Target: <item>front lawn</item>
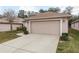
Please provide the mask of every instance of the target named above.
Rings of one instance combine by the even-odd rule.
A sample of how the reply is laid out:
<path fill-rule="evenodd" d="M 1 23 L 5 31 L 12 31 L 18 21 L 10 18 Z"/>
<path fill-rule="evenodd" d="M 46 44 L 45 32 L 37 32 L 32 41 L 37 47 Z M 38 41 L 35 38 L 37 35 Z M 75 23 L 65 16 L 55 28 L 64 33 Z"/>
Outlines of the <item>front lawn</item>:
<path fill-rule="evenodd" d="M 69 32 L 69 40 L 67 41 L 61 41 L 60 39 L 57 49 L 57 53 L 79 53 L 79 31 L 72 29 L 70 29 Z"/>
<path fill-rule="evenodd" d="M 18 33 L 22 31 L 8 31 L 6 32 L 0 32 L 0 43 L 2 43 L 16 38 L 20 36 L 16 35 Z"/>

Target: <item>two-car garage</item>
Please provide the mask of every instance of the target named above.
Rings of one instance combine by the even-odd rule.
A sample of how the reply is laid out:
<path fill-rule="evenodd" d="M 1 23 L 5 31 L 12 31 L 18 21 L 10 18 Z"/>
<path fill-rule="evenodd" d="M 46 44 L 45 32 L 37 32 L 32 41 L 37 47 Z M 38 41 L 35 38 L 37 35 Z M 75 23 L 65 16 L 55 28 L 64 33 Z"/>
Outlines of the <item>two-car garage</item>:
<path fill-rule="evenodd" d="M 45 21 L 31 21 L 31 30 L 30 28 L 31 32 L 31 33 L 40 34 L 46 34 L 59 35 L 60 33 L 60 21 L 58 20 L 49 20 Z"/>
<path fill-rule="evenodd" d="M 62 36 L 62 33 L 68 33 L 68 18 L 72 15 L 61 13 L 56 13 L 50 12 L 46 12 L 44 13 L 39 13 L 30 17 L 26 18 L 27 22 L 27 28 L 29 32 L 29 33 L 38 34 L 50 34 L 60 36 Z"/>

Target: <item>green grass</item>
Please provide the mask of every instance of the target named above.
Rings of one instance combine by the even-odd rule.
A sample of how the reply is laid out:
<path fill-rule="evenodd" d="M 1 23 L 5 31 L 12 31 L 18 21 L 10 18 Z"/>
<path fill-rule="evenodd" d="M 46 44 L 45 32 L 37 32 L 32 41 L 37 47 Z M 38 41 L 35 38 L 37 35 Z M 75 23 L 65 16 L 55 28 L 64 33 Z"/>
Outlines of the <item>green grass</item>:
<path fill-rule="evenodd" d="M 8 31 L 6 32 L 0 32 L 0 44 L 7 41 L 14 39 L 20 36 L 16 35 L 18 33 L 22 31 Z"/>
<path fill-rule="evenodd" d="M 72 29 L 70 29 L 69 32 L 69 40 L 67 41 L 61 41 L 60 39 L 57 49 L 57 53 L 79 53 L 79 31 Z"/>

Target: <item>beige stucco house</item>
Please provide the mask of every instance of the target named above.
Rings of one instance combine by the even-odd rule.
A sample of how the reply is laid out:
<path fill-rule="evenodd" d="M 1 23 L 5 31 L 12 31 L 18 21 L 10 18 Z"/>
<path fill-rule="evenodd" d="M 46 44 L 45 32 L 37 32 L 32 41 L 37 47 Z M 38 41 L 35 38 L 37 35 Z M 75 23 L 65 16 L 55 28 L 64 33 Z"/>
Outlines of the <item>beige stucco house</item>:
<path fill-rule="evenodd" d="M 27 22 L 25 25 L 26 25 L 27 29 L 29 32 L 29 33 L 42 34 L 50 34 L 55 35 L 62 36 L 62 33 L 68 33 L 68 19 L 71 15 L 60 13 L 46 12 L 44 13 L 39 13 L 33 16 L 26 18 Z"/>
<path fill-rule="evenodd" d="M 10 31 L 10 25 L 9 21 L 6 20 L 6 18 L 0 18 L 0 32 L 6 31 Z M 12 23 L 13 29 L 14 30 L 18 29 L 16 28 L 22 26 L 22 23 L 23 19 L 19 18 L 15 18 L 14 22 Z"/>
<path fill-rule="evenodd" d="M 75 20 L 77 21 L 72 22 L 71 27 L 72 28 L 76 30 L 79 30 L 79 20 Z"/>

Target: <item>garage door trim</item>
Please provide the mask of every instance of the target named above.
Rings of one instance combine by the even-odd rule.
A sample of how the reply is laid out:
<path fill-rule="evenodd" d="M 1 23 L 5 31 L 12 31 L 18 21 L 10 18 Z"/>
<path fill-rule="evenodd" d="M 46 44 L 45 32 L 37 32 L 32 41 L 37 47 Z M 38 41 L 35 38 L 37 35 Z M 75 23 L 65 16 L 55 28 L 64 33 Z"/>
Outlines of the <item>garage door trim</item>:
<path fill-rule="evenodd" d="M 32 24 L 32 22 L 47 22 L 50 21 L 48 22 L 53 21 L 59 21 L 59 36 L 60 34 L 60 20 L 48 20 L 46 21 L 31 21 L 30 25 L 31 24 L 32 27 Z M 32 34 L 32 28 L 31 26 L 30 29 Z"/>

